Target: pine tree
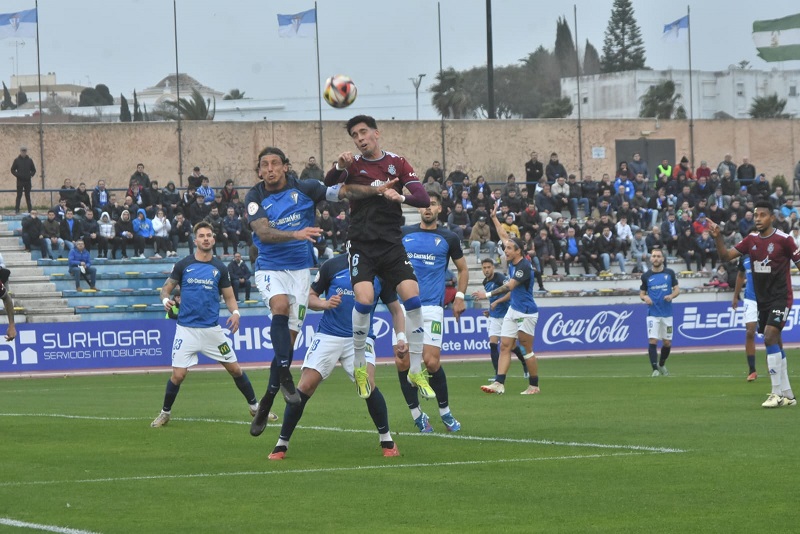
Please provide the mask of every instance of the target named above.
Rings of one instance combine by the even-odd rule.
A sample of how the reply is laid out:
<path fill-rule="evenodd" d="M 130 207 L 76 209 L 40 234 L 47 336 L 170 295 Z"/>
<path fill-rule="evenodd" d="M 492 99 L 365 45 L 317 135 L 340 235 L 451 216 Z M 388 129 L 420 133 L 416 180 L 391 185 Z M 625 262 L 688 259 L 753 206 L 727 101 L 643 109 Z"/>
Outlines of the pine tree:
<path fill-rule="evenodd" d="M 627 71 L 646 68 L 645 61 L 645 51 L 641 31 L 635 18 L 631 0 L 614 0 L 611 16 L 605 33 L 601 66 L 604 73 Z"/>
<path fill-rule="evenodd" d="M 559 17 L 557 24 L 557 30 L 554 51 L 554 55 L 558 63 L 560 71 L 560 77 L 573 77 L 578 75 L 577 59 L 577 55 L 570 28 L 565 17 Z"/>
<path fill-rule="evenodd" d="M 587 39 L 585 48 L 582 69 L 584 75 L 593 75 L 601 73 L 601 62 L 597 50 Z"/>
<path fill-rule="evenodd" d="M 133 98 L 134 107 L 133 116 L 133 122 L 139 122 L 143 121 L 143 118 L 138 101 L 137 94 L 134 89 Z"/>
<path fill-rule="evenodd" d="M 130 110 L 127 99 L 121 94 L 120 103 L 120 122 L 131 122 L 132 118 Z"/>

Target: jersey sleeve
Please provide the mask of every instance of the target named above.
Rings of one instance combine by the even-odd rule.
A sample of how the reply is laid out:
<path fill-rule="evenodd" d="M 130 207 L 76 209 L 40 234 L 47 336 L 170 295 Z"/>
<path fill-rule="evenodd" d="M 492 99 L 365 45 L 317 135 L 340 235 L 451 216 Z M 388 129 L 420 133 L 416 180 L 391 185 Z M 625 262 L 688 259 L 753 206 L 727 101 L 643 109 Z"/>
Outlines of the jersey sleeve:
<path fill-rule="evenodd" d="M 457 260 L 463 258 L 464 256 L 459 239 L 455 234 L 451 233 L 447 236 L 447 241 L 449 245 L 449 255 L 453 260 Z"/>
<path fill-rule="evenodd" d="M 232 286 L 229 272 L 226 266 L 220 261 L 218 267 L 220 270 L 220 274 L 219 289 L 221 290 Z"/>
<path fill-rule="evenodd" d="M 268 218 L 261 204 L 262 199 L 256 186 L 253 186 L 247 194 L 245 198 L 245 204 L 248 216 L 248 221 L 251 225 L 256 220 L 263 218 Z"/>
<path fill-rule="evenodd" d="M 792 237 L 787 235 L 786 240 L 786 245 L 789 252 L 791 256 L 791 260 L 794 264 L 800 262 L 800 250 Z"/>
<path fill-rule="evenodd" d="M 420 183 L 419 179 L 415 171 L 408 161 L 404 158 L 402 158 L 402 167 L 399 174 L 401 186 L 405 186 L 410 183 L 415 182 Z"/>
<path fill-rule="evenodd" d="M 514 279 L 517 283 L 523 285 L 527 283 L 530 279 L 532 274 L 532 268 L 530 263 L 526 261 L 522 261 L 518 267 L 516 267 L 514 275 Z"/>
<path fill-rule="evenodd" d="M 171 272 L 168 278 L 175 281 L 179 284 L 183 283 L 182 282 L 182 278 L 183 272 L 187 264 L 187 257 L 175 263 Z"/>
<path fill-rule="evenodd" d="M 742 255 L 749 253 L 750 242 L 751 244 L 751 238 L 750 234 L 746 235 L 741 241 L 733 247 Z"/>
<path fill-rule="evenodd" d="M 648 289 L 647 283 L 648 279 L 647 277 L 647 273 L 643 273 L 641 276 L 641 283 L 640 290 L 646 292 Z"/>
<path fill-rule="evenodd" d="M 316 203 L 326 200 L 329 202 L 337 202 L 339 190 L 342 186 L 339 184 L 335 184 L 330 187 L 328 187 L 320 181 L 311 179 L 313 180 L 303 180 L 298 182 L 297 187 Z"/>
<path fill-rule="evenodd" d="M 331 269 L 329 266 L 332 262 L 325 262 L 319 269 L 311 285 L 311 289 L 318 295 L 322 295 L 326 293 L 330 286 L 330 283 L 334 273 L 330 273 Z"/>
<path fill-rule="evenodd" d="M 677 277 L 674 271 L 670 269 L 670 273 L 671 287 L 675 287 L 679 285 Z"/>

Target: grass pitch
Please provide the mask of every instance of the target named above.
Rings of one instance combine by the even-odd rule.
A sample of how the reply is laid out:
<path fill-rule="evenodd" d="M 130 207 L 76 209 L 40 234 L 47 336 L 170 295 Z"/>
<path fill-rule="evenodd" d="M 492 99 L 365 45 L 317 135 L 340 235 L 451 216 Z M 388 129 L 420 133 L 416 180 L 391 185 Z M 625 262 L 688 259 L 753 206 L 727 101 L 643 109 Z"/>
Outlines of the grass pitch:
<path fill-rule="evenodd" d="M 278 532 L 282 531 L 483 532 L 737 532 L 794 531 L 800 523 L 796 487 L 800 473 L 800 406 L 768 410 L 759 407 L 770 389 L 767 374 L 748 384 L 743 354 L 674 354 L 667 364 L 673 376 L 651 378 L 647 356 L 541 360 L 541 396 L 519 396 L 526 385 L 519 363 L 513 361 L 505 396 L 488 396 L 479 390 L 491 373 L 490 363 L 445 363 L 453 412 L 464 428 L 451 436 L 444 431 L 435 403 L 422 400 L 436 433 L 418 435 L 402 398 L 393 366 L 379 366 L 377 383 L 388 402 L 392 430 L 402 457 L 383 458 L 366 407 L 341 369 L 325 382 L 310 401 L 284 461 L 267 461 L 279 433 L 279 423 L 270 425 L 260 438 L 250 437 L 247 406 L 226 372 L 191 372 L 182 387 L 168 426 L 156 430 L 148 426 L 159 410 L 168 374 L 0 380 L 0 532 L 23 532 L 13 521 L 93 532 Z M 248 372 L 258 394 L 266 386 L 267 370 Z M 800 366 L 796 351 L 789 351 L 790 365 Z M 796 391 L 800 391 L 800 376 L 790 368 Z"/>

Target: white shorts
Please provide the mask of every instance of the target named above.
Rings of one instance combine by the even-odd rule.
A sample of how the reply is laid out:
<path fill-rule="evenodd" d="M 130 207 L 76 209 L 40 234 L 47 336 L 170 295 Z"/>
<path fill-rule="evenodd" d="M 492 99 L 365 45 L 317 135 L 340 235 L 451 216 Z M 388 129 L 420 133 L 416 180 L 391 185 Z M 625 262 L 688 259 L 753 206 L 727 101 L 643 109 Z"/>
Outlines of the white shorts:
<path fill-rule="evenodd" d="M 743 299 L 743 303 L 744 319 L 745 324 L 758 322 L 758 314 L 757 303 L 755 300 L 747 299 Z"/>
<path fill-rule="evenodd" d="M 535 336 L 535 328 L 538 321 L 538 312 L 531 314 L 522 313 L 511 308 L 510 307 L 502 321 L 500 336 L 508 338 L 517 338 L 519 331 Z"/>
<path fill-rule="evenodd" d="M 337 362 L 341 362 L 342 368 L 353 381 L 354 358 L 353 337 L 339 337 L 317 332 L 312 339 L 301 369 L 309 368 L 318 371 L 324 380 L 330 376 Z M 365 357 L 368 364 L 375 365 L 376 360 L 373 339 L 367 336 Z"/>
<path fill-rule="evenodd" d="M 311 280 L 309 271 L 304 269 L 289 271 L 274 271 L 260 270 L 255 272 L 255 282 L 262 299 L 269 310 L 269 302 L 272 297 L 278 295 L 287 295 L 290 304 L 289 329 L 299 333 L 306 314 Z M 269 316 L 273 316 L 270 311 Z"/>
<path fill-rule="evenodd" d="M 503 317 L 488 317 L 488 333 L 489 337 L 500 337 L 503 321 Z"/>
<path fill-rule="evenodd" d="M 198 363 L 198 352 L 202 352 L 206 356 L 221 363 L 232 363 L 237 362 L 235 351 L 219 325 L 205 328 L 194 328 L 177 325 L 172 350 L 172 366 L 179 368 L 188 368 Z"/>
<path fill-rule="evenodd" d="M 423 345 L 432 346 L 441 349 L 443 334 L 443 306 L 422 305 L 423 326 L 424 332 Z M 394 346 L 397 343 L 396 332 L 392 329 L 392 342 Z M 407 315 L 404 308 L 404 315 Z"/>
<path fill-rule="evenodd" d="M 661 317 L 647 316 L 647 334 L 649 339 L 664 340 L 672 340 L 673 336 L 673 317 Z"/>

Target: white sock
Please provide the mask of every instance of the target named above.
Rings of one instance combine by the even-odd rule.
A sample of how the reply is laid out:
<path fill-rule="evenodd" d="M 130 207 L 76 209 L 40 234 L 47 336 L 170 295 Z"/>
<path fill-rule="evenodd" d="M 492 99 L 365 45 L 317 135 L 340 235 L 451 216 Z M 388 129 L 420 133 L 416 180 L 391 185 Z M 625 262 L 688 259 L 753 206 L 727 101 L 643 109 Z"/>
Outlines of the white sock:
<path fill-rule="evenodd" d="M 439 410 L 440 416 L 448 415 L 446 414 L 450 413 L 450 409 L 448 405 L 447 407 L 441 408 L 443 407 L 439 407 Z"/>
<path fill-rule="evenodd" d="M 380 442 L 384 442 L 393 441 L 393 440 L 389 431 L 385 433 L 379 434 L 379 438 Z"/>
<path fill-rule="evenodd" d="M 419 407 L 415 407 L 417 408 L 411 408 L 410 410 L 412 418 L 413 419 L 415 420 L 422 415 L 422 412 Z"/>
<path fill-rule="evenodd" d="M 782 355 L 780 351 L 772 353 L 767 353 L 767 361 L 772 390 L 771 393 L 779 395 L 781 394 L 781 381 Z"/>
<path fill-rule="evenodd" d="M 788 376 L 788 361 L 784 354 L 781 363 L 781 388 L 783 396 L 789 398 L 794 398 L 794 395 L 792 391 Z"/>
<path fill-rule="evenodd" d="M 409 373 L 414 374 L 420 373 L 422 369 L 423 331 L 422 307 L 411 310 L 406 310 L 406 328 L 409 350 L 410 364 Z"/>
<path fill-rule="evenodd" d="M 288 449 L 289 441 L 279 438 L 278 442 L 276 443 L 276 447 L 280 446 L 287 447 Z"/>
<path fill-rule="evenodd" d="M 365 354 L 366 346 L 366 340 L 369 329 L 369 323 L 370 315 L 361 313 L 354 308 L 352 312 L 353 334 L 354 356 L 354 368 L 364 367 L 366 364 Z"/>

